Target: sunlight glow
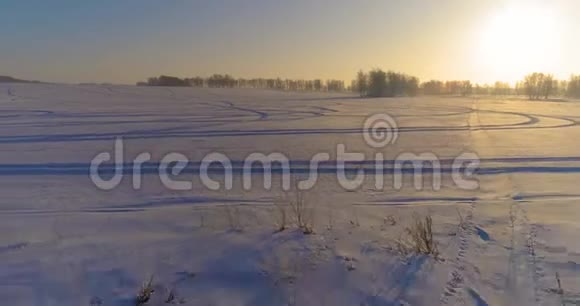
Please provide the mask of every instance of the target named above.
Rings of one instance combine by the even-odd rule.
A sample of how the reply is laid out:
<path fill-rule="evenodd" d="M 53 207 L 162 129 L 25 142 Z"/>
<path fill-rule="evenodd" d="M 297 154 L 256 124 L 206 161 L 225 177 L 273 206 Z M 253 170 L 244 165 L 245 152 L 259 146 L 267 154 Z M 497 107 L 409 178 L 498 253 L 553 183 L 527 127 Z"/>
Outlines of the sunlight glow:
<path fill-rule="evenodd" d="M 476 58 L 485 74 L 503 80 L 514 81 L 520 79 L 524 74 L 534 71 L 552 71 L 562 65 L 561 60 L 562 45 L 561 32 L 562 28 L 559 22 L 556 12 L 549 7 L 533 6 L 522 3 L 518 6 L 512 6 L 499 11 L 496 15 L 491 18 L 483 29 L 476 54 Z"/>

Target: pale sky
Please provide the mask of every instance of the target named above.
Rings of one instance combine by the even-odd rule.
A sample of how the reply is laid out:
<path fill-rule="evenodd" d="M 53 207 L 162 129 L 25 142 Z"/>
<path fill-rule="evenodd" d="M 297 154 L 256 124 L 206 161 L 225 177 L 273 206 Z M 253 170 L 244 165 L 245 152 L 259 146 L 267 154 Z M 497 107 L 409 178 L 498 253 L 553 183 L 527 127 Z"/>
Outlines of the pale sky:
<path fill-rule="evenodd" d="M 161 74 L 184 77 L 226 73 L 239 77 L 328 78 L 351 80 L 359 69 L 379 68 L 396 70 L 417 76 L 424 81 L 431 79 L 469 79 L 477 82 L 514 81 L 529 72 L 539 70 L 567 79 L 570 74 L 580 72 L 580 1 L 576 0 L 332 0 L 209 0 L 205 1 L 167 0 L 102 0 L 98 1 L 60 0 L 0 0 L 0 75 L 57 82 L 96 82 L 131 83 Z"/>

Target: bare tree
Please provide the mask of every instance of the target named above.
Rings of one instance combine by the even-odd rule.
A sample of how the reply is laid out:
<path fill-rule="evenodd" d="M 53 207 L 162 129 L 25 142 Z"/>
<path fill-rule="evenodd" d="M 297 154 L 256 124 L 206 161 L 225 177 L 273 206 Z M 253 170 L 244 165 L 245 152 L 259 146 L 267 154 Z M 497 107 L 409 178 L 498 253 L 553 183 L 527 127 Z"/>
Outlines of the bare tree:
<path fill-rule="evenodd" d="M 472 94 L 473 92 L 473 86 L 470 81 L 462 81 L 461 86 L 461 95 L 463 96 L 467 96 Z"/>
<path fill-rule="evenodd" d="M 512 92 L 510 84 L 506 82 L 496 81 L 494 84 L 493 91 L 493 95 L 499 96 L 503 96 L 508 95 Z"/>
<path fill-rule="evenodd" d="M 431 81 L 423 83 L 422 85 L 423 91 L 424 94 L 429 95 L 439 95 L 443 94 L 444 90 L 444 83 L 441 81 L 435 80 L 431 80 Z"/>
<path fill-rule="evenodd" d="M 557 92 L 557 84 L 555 80 L 554 79 L 553 75 L 549 74 L 550 75 L 544 75 L 543 81 L 541 85 L 541 92 L 545 99 L 547 100 L 551 94 L 552 95 L 556 90 Z"/>
<path fill-rule="evenodd" d="M 576 98 L 580 98 L 580 75 L 572 75 L 569 82 L 568 81 L 567 91 L 567 95 L 570 97 Z"/>
<path fill-rule="evenodd" d="M 524 80 L 524 86 L 526 94 L 529 98 L 531 100 L 538 100 L 540 96 L 540 92 L 544 76 L 542 73 L 534 73 L 527 75 Z"/>
<path fill-rule="evenodd" d="M 362 70 L 357 73 L 356 83 L 356 88 L 355 90 L 359 93 L 361 97 L 363 97 L 367 94 L 368 88 L 368 76 Z"/>
<path fill-rule="evenodd" d="M 526 94 L 530 100 L 538 100 L 543 97 L 543 98 L 548 99 L 554 92 L 557 88 L 557 84 L 552 74 L 537 73 L 537 72 L 526 76 L 523 82 Z"/>
<path fill-rule="evenodd" d="M 369 74 L 369 82 L 367 95 L 371 97 L 381 97 L 385 94 L 385 90 L 387 86 L 387 74 L 383 71 L 379 69 L 373 69 Z"/>

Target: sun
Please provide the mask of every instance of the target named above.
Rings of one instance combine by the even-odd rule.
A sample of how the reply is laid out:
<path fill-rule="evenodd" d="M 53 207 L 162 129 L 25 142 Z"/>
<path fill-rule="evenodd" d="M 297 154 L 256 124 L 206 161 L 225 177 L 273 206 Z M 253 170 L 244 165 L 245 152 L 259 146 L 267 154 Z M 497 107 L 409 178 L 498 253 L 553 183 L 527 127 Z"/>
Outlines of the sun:
<path fill-rule="evenodd" d="M 560 37 L 561 29 L 557 14 L 550 7 L 534 6 L 521 3 L 521 5 L 504 8 L 489 18 L 482 30 L 475 59 L 488 78 L 493 76 L 497 80 L 513 82 L 522 78 L 524 74 L 535 71 L 549 72 L 560 67 L 561 50 L 562 42 Z"/>

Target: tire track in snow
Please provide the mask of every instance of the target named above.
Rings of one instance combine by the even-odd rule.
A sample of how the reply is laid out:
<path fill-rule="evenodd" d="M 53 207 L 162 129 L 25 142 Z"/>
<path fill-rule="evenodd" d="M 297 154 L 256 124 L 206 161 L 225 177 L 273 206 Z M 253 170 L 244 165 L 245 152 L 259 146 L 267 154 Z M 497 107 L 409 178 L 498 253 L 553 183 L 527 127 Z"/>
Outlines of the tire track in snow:
<path fill-rule="evenodd" d="M 259 120 L 267 120 L 269 115 L 266 113 L 261 111 L 248 108 L 244 108 L 236 106 L 233 102 L 227 101 L 219 101 L 223 104 L 225 104 L 228 108 L 244 112 L 248 112 L 259 116 Z"/>
<path fill-rule="evenodd" d="M 360 128 L 336 128 L 278 129 L 257 129 L 245 130 L 241 129 L 231 130 L 196 130 L 163 131 L 158 133 L 150 133 L 146 131 L 142 133 L 119 131 L 112 133 L 102 133 L 80 134 L 71 133 L 57 134 L 35 134 L 0 137 L 0 143 L 62 142 L 101 141 L 107 141 L 119 137 L 128 137 L 132 139 L 150 139 L 220 137 L 269 136 L 321 135 L 326 134 L 360 134 L 365 132 Z M 535 115 L 529 115 L 521 113 L 484 110 L 477 110 L 474 104 L 473 112 L 464 112 L 472 116 L 478 113 L 486 113 L 506 115 L 517 117 L 522 117 L 526 120 L 509 124 L 487 125 L 479 123 L 462 126 L 415 126 L 401 127 L 399 133 L 447 132 L 453 131 L 457 132 L 466 131 L 471 133 L 477 131 L 498 130 L 563 128 L 577 125 L 576 121 L 566 118 Z M 252 120 L 242 120 L 246 122 L 264 121 L 273 119 L 270 113 L 248 107 L 240 107 L 229 101 L 220 100 L 212 106 L 225 110 L 240 112 Z M 73 122 L 74 125 L 83 125 L 83 122 Z M 290 117 L 288 113 L 280 117 Z M 549 119 L 549 122 L 545 122 L 541 119 Z M 95 122 L 86 122 L 93 125 Z"/>

